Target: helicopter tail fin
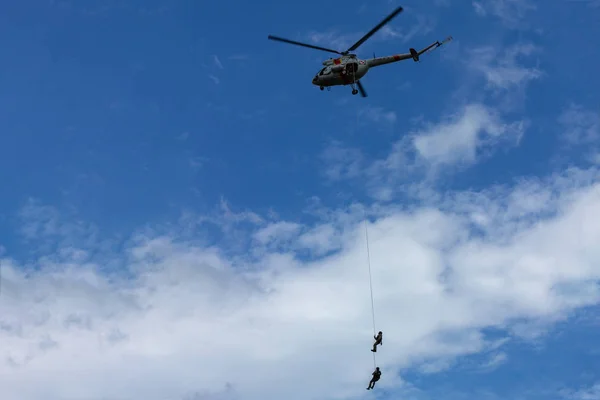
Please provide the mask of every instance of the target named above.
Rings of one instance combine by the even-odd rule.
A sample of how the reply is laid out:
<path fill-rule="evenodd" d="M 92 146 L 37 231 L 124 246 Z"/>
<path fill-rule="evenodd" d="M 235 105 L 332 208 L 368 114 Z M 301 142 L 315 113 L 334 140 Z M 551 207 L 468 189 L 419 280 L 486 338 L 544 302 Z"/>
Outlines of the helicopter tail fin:
<path fill-rule="evenodd" d="M 419 60 L 419 54 L 414 48 L 410 48 L 409 51 L 411 56 L 415 62 L 418 62 Z"/>

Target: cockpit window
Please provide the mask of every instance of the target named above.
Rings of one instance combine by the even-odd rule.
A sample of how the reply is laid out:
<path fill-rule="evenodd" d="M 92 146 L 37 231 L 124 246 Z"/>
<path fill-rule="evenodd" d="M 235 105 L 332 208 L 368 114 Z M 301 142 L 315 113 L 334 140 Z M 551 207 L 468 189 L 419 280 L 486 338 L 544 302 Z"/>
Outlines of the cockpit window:
<path fill-rule="evenodd" d="M 319 73 L 319 75 L 326 75 L 330 73 L 331 72 L 331 68 L 328 66 L 326 67 L 324 67 Z"/>

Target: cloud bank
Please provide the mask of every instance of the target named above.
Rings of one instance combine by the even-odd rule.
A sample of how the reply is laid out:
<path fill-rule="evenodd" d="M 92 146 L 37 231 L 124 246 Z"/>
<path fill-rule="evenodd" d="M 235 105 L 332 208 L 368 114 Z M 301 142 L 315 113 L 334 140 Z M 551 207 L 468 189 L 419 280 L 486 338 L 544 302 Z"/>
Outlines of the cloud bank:
<path fill-rule="evenodd" d="M 506 338 L 531 332 L 526 326 L 543 327 L 566 317 L 577 308 L 598 303 L 600 270 L 600 187 L 597 169 L 574 169 L 539 180 L 522 180 L 511 187 L 499 186 L 480 192 L 451 192 L 410 207 L 360 206 L 331 210 L 320 209 L 321 220 L 313 225 L 264 217 L 248 212 L 237 214 L 227 205 L 222 219 L 197 219 L 232 230 L 243 229 L 248 240 L 244 251 L 231 252 L 229 248 L 197 239 L 205 225 L 201 223 L 191 235 L 189 226 L 136 232 L 116 250 L 108 252 L 98 239 L 69 247 L 69 235 L 83 236 L 52 209 L 31 203 L 25 214 L 28 237 L 48 241 L 50 233 L 59 235 L 55 245 L 26 263 L 6 256 L 2 259 L 2 290 L 0 300 L 0 374 L 4 400 L 51 399 L 257 399 L 266 397 L 295 399 L 363 397 L 372 367 L 372 329 L 363 212 L 370 216 L 369 231 L 377 330 L 384 330 L 385 341 L 377 360 L 384 373 L 378 389 L 403 386 L 402 368 L 443 365 L 457 357 L 476 352 L 490 352 L 490 362 L 502 362 L 502 341 L 486 337 L 482 329 L 489 327 L 504 329 Z M 127 275 L 106 272 L 106 265 L 127 266 Z M 252 216 L 250 227 L 240 228 L 241 216 Z M 34 222 L 46 221 L 44 232 Z"/>

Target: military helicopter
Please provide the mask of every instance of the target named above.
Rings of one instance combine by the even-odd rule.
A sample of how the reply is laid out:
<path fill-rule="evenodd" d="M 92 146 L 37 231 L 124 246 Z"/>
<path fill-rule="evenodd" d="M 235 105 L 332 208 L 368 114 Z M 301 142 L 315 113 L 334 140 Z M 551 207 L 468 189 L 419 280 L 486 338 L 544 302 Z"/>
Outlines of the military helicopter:
<path fill-rule="evenodd" d="M 323 62 L 324 67 L 315 76 L 312 80 L 312 84 L 320 87 L 321 90 L 327 87 L 329 91 L 331 86 L 351 85 L 352 89 L 352 94 L 355 95 L 360 91 L 362 97 L 367 97 L 366 91 L 360 81 L 366 74 L 370 68 L 382 65 L 396 62 L 412 58 L 415 62 L 419 62 L 419 57 L 424 53 L 441 46 L 452 39 L 451 35 L 442 42 L 437 41 L 417 52 L 414 48 L 409 48 L 409 53 L 405 53 L 382 57 L 376 57 L 369 59 L 359 59 L 355 54 L 349 53 L 354 51 L 375 33 L 392 20 L 396 16 L 403 11 L 403 7 L 398 7 L 388 16 L 347 50 L 342 52 L 314 45 L 299 42 L 271 35 L 268 36 L 268 39 L 297 45 L 338 54 L 342 56 L 338 58 L 331 58 Z"/>

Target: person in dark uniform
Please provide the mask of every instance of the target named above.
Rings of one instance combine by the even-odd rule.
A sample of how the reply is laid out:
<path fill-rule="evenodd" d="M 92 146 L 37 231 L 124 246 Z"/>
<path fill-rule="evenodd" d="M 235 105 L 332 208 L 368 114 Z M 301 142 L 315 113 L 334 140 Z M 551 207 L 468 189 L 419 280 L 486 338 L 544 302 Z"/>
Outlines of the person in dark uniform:
<path fill-rule="evenodd" d="M 381 372 L 378 366 L 372 374 L 373 376 L 371 380 L 367 389 L 368 390 L 374 389 L 375 383 L 379 380 L 381 376 Z"/>
<path fill-rule="evenodd" d="M 380 330 L 377 335 L 378 336 L 374 336 L 375 341 L 373 345 L 372 352 L 376 352 L 377 350 L 377 345 L 382 345 L 382 333 Z"/>

